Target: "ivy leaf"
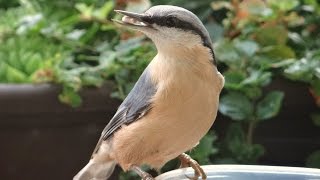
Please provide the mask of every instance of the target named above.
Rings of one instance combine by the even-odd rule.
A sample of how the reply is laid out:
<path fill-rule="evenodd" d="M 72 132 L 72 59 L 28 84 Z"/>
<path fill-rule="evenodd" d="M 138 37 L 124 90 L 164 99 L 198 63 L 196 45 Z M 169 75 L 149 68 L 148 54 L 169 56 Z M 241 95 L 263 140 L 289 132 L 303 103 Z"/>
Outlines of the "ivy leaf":
<path fill-rule="evenodd" d="M 249 98 L 242 94 L 237 92 L 231 92 L 221 97 L 220 101 L 219 110 L 221 113 L 227 116 L 228 116 L 234 120 L 243 120 L 247 119 L 251 117 L 253 113 L 253 106 L 249 99 Z"/>
<path fill-rule="evenodd" d="M 282 101 L 284 97 L 284 93 L 279 91 L 273 91 L 268 94 L 259 102 L 257 106 L 257 110 L 256 115 L 259 120 L 263 120 L 271 118 L 275 116 L 279 113 L 281 107 Z"/>

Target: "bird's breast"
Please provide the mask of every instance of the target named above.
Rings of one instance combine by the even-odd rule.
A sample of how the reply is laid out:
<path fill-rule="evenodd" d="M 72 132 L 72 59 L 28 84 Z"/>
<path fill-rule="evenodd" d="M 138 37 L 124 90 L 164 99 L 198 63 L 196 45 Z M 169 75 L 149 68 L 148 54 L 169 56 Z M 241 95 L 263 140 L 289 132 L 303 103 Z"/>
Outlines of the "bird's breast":
<path fill-rule="evenodd" d="M 154 66 L 151 73 L 153 79 L 157 85 L 157 91 L 152 100 L 152 109 L 146 118 L 146 123 L 150 123 L 150 127 L 158 127 L 150 130 L 150 133 L 157 142 L 162 142 L 157 144 L 158 148 L 162 151 L 166 150 L 167 154 L 173 155 L 171 154 L 177 155 L 190 149 L 196 145 L 201 138 L 205 135 L 212 125 L 215 119 L 218 107 L 219 95 L 224 82 L 222 76 L 210 62 L 201 64 L 193 65 L 189 63 L 179 61 L 163 62 L 157 62 L 150 65 Z"/>
<path fill-rule="evenodd" d="M 217 112 L 219 96 L 221 90 L 224 82 L 222 75 L 217 70 L 209 61 L 204 61 L 194 66 L 188 62 L 162 59 L 157 56 L 149 65 L 149 74 L 157 89 L 155 94 L 151 99 L 151 109 L 147 114 L 137 121 L 127 126 L 122 127 L 114 136 L 114 140 L 113 147 L 115 152 L 115 158 L 124 169 L 128 168 L 132 164 L 147 164 L 153 167 L 161 167 L 164 163 L 193 148 L 207 132 L 213 123 Z"/>

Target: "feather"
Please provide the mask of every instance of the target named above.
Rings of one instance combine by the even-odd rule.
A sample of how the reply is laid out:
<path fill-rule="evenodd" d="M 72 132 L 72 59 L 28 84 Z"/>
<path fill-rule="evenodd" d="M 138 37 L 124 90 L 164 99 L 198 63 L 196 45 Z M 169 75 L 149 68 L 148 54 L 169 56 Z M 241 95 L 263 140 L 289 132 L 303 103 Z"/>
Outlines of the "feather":
<path fill-rule="evenodd" d="M 102 141 L 109 139 L 122 125 L 127 125 L 139 119 L 148 113 L 151 108 L 151 104 L 152 104 L 151 100 L 156 92 L 156 85 L 152 81 L 147 67 L 140 77 L 135 85 L 131 91 L 123 102 L 119 107 L 116 113 L 104 129 L 94 151 L 94 155 L 97 152 Z"/>

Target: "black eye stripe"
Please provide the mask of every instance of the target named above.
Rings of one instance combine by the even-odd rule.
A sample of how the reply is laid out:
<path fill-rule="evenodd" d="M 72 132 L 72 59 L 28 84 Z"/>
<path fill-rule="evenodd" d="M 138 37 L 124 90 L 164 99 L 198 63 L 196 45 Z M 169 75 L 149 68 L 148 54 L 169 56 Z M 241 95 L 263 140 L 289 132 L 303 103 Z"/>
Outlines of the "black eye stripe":
<path fill-rule="evenodd" d="M 184 21 L 172 16 L 162 17 L 154 16 L 150 16 L 143 19 L 143 20 L 148 23 L 153 24 L 157 24 L 157 25 L 171 28 L 175 28 L 180 29 L 186 31 L 190 31 L 195 34 L 200 36 L 202 41 L 202 43 L 205 47 L 209 48 L 212 54 L 213 60 L 214 65 L 216 65 L 215 57 L 214 52 L 212 47 L 211 42 L 206 36 L 200 29 L 196 27 L 192 24 L 186 21 Z"/>
<path fill-rule="evenodd" d="M 168 17 L 164 20 L 166 21 L 165 24 L 167 27 L 174 27 L 175 26 L 177 22 L 177 18 L 173 17 Z"/>

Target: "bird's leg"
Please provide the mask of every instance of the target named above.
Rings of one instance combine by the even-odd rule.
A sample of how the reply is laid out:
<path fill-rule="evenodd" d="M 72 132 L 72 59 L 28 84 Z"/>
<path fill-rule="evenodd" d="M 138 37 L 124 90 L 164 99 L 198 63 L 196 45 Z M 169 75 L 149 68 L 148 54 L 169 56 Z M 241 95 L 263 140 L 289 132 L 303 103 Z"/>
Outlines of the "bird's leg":
<path fill-rule="evenodd" d="M 194 160 L 188 155 L 184 153 L 180 155 L 177 157 L 180 159 L 181 163 L 180 167 L 182 168 L 190 166 L 191 167 L 194 169 L 195 173 L 194 177 L 190 179 L 194 179 L 197 180 L 200 175 L 203 180 L 207 179 L 207 177 L 205 173 L 198 163 Z"/>
<path fill-rule="evenodd" d="M 142 179 L 143 180 L 154 180 L 154 178 L 148 173 L 142 170 L 139 166 L 134 165 L 131 167 L 131 171 L 132 170 L 138 174 Z"/>

